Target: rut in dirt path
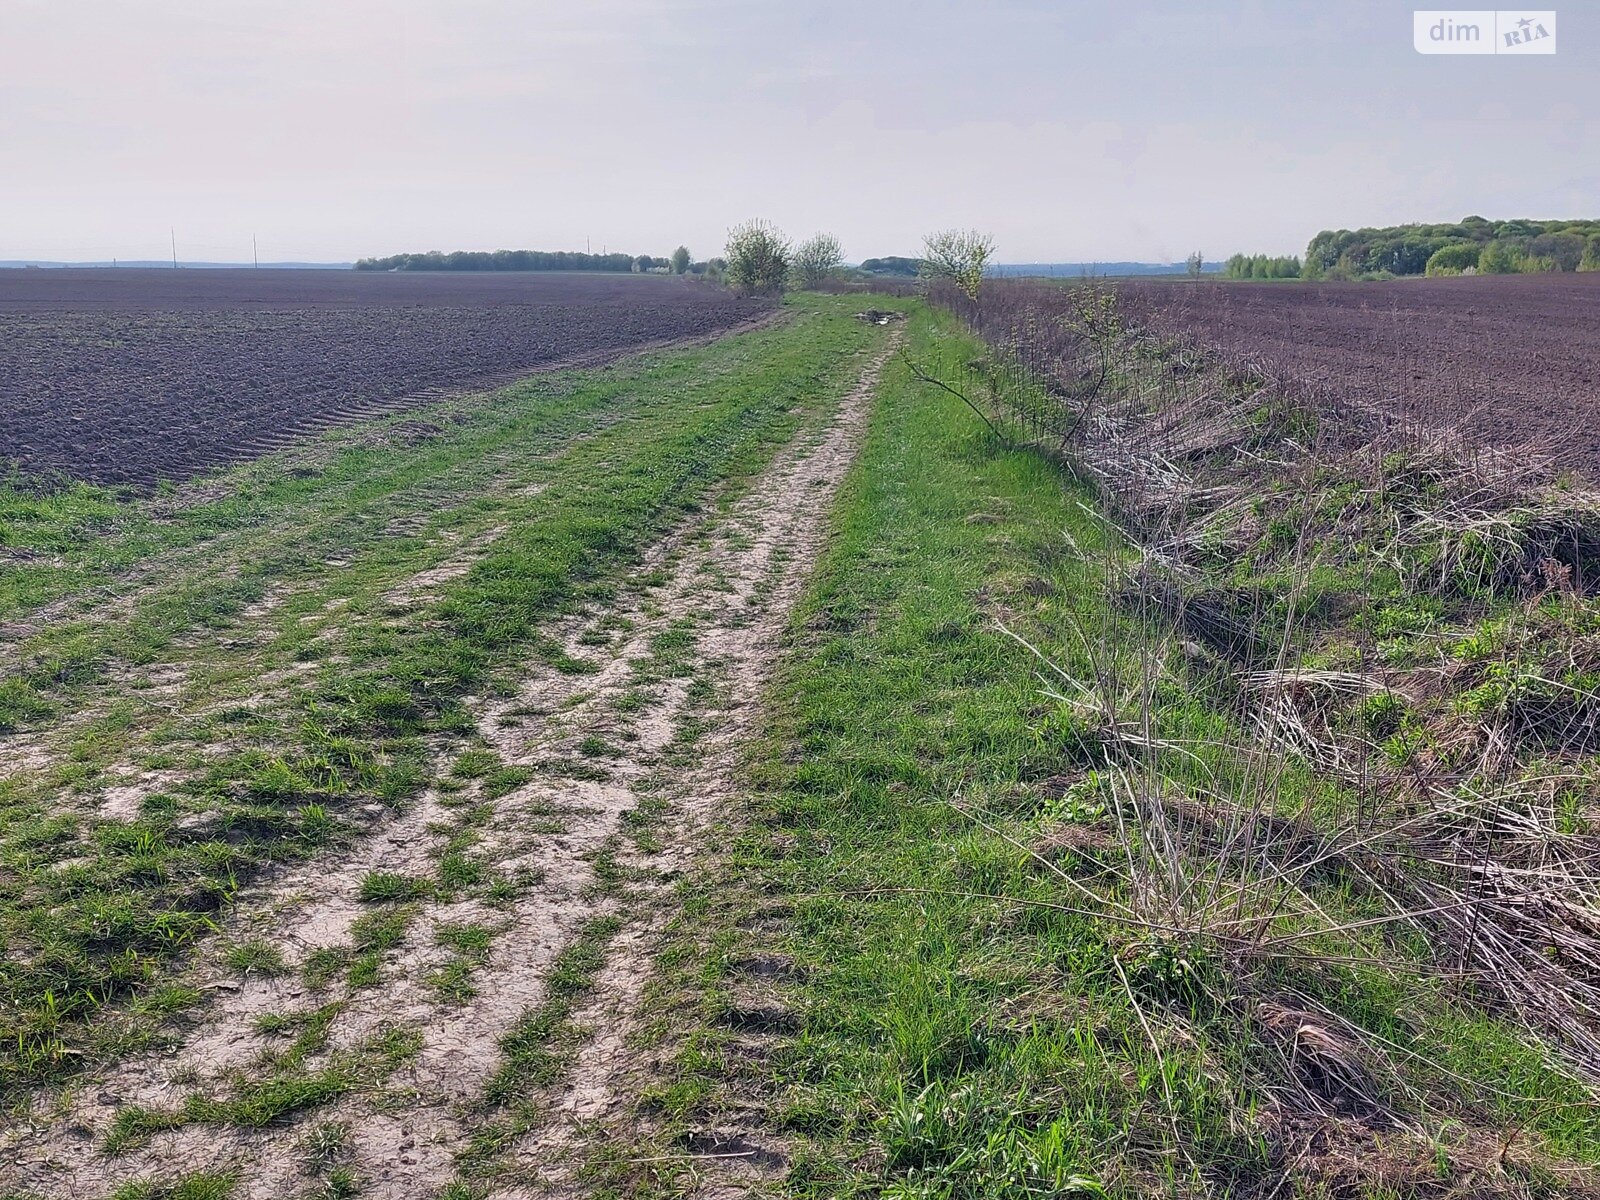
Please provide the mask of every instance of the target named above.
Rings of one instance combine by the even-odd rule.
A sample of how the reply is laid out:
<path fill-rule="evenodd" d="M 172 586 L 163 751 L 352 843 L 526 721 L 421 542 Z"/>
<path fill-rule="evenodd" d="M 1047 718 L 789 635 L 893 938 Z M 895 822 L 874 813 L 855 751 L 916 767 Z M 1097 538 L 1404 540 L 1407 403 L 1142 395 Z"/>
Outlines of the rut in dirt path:
<path fill-rule="evenodd" d="M 794 602 L 822 545 L 831 500 L 853 457 L 890 344 L 870 353 L 859 381 L 826 424 L 804 430 L 726 510 L 695 519 L 656 547 L 615 600 L 567 621 L 515 697 L 476 702 L 484 760 L 356 846 L 344 861 L 304 866 L 261 888 L 240 905 L 232 936 L 270 943 L 290 973 L 191 979 L 213 996 L 170 1054 L 137 1055 L 79 1090 L 65 1110 L 0 1140 L 1 1185 L 49 1196 L 100 1196 L 129 1180 L 205 1170 L 235 1174 L 235 1200 L 312 1194 L 331 1160 L 354 1173 L 368 1197 L 431 1196 L 466 1169 L 546 1193 L 570 1177 L 575 1129 L 630 1102 L 628 1034 L 650 972 L 657 936 L 671 915 L 671 881 L 694 866 L 697 837 L 740 793 L 738 757 Z M 559 957 L 605 922 L 604 963 L 575 1024 L 597 1035 L 558 1050 L 559 1071 L 512 1105 L 485 1099 L 506 1038 L 549 1000 Z M 217 1104 L 310 1077 L 328 1082 L 327 1098 L 250 1128 L 217 1118 Z M 363 898 L 362 883 L 373 870 L 440 885 L 378 908 Z M 376 965 L 364 978 L 308 979 L 306 969 L 339 950 L 366 953 Z M 149 1123 L 121 1154 L 104 1153 L 105 1135 L 133 1105 L 174 1119 Z M 402 931 L 376 950 L 365 947 L 362 923 L 386 913 Z M 322 1129 L 339 1130 L 333 1157 L 314 1151 Z M 484 885 L 444 886 L 455 871 Z M 486 1159 L 480 1146 L 491 1129 L 497 1150 Z"/>

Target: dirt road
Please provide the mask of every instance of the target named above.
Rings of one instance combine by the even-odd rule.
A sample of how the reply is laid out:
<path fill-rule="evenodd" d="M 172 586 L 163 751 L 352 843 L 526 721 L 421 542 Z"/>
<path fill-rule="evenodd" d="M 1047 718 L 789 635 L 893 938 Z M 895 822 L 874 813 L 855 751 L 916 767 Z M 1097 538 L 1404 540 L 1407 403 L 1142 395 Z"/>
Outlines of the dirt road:
<path fill-rule="evenodd" d="M 665 538 L 617 594 L 566 621 L 514 694 L 475 699 L 476 751 L 452 746 L 439 786 L 342 856 L 293 870 L 241 899 L 226 935 L 238 945 L 269 948 L 270 970 L 225 976 L 215 965 L 187 981 L 209 996 L 174 1052 L 133 1056 L 70 1095 L 63 1109 L 0 1136 L 4 1186 L 49 1197 L 102 1195 L 134 1179 L 172 1179 L 193 1171 L 233 1176 L 235 1198 L 331 1194 L 329 1178 L 359 1180 L 362 1197 L 432 1197 L 465 1176 L 506 1196 L 571 1194 L 575 1149 L 585 1126 L 632 1102 L 630 1038 L 662 928 L 675 911 L 674 880 L 694 870 L 710 818 L 733 810 L 740 794 L 740 746 L 748 737 L 794 601 L 825 538 L 828 508 L 860 438 L 876 379 L 891 347 L 863 355 L 861 379 L 825 424 L 806 429 L 755 479 Z M 370 904 L 373 876 L 414 879 L 471 846 L 473 869 L 507 881 L 503 903 L 455 895 L 397 894 L 387 932 Z M 317 956 L 352 942 L 384 951 L 371 979 L 316 982 Z M 291 1119 L 268 1118 L 274 1088 L 326 1086 L 329 1100 Z M 781 1164 L 777 1152 L 741 1154 L 731 1176 Z M 197 1097 L 228 1097 L 227 1120 Z"/>

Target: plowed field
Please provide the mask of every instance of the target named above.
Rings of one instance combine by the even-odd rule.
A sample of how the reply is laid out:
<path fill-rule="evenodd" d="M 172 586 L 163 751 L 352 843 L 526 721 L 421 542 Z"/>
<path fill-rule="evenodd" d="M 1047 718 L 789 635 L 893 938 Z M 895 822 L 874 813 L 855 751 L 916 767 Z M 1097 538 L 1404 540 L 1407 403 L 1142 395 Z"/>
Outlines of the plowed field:
<path fill-rule="evenodd" d="M 1418 425 L 1459 430 L 1490 445 L 1548 456 L 1559 466 L 1600 471 L 1600 274 L 1402 280 L 1388 283 L 1137 283 L 1122 286 L 1123 304 L 1136 319 L 1194 339 L 1234 361 L 1301 388 Z"/>
<path fill-rule="evenodd" d="M 277 448 L 310 431 L 559 364 L 593 365 L 635 348 L 714 335 L 766 315 L 772 305 L 680 279 L 570 274 L 371 274 L 342 271 L 122 270 L 0 271 L 0 457 L 30 473 L 136 485 L 180 479 Z"/>

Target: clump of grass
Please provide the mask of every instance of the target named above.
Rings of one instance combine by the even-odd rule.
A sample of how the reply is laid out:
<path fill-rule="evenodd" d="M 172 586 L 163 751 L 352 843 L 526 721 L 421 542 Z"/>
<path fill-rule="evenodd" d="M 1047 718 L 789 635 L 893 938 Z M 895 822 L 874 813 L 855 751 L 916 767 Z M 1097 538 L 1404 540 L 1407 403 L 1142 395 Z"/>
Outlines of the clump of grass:
<path fill-rule="evenodd" d="M 341 947 L 322 947 L 308 953 L 302 965 L 302 976 L 310 988 L 319 989 L 324 987 L 345 968 L 349 960 L 349 951 Z"/>
<path fill-rule="evenodd" d="M 613 707 L 616 712 L 624 714 L 629 714 L 641 711 L 648 706 L 650 699 L 649 695 L 642 689 L 631 689 L 616 700 Z"/>
<path fill-rule="evenodd" d="M 495 933 L 487 926 L 477 923 L 440 923 L 435 932 L 436 942 L 460 953 L 481 959 L 486 958 L 492 946 Z"/>
<path fill-rule="evenodd" d="M 538 769 L 546 775 L 573 780 L 595 782 L 606 782 L 612 777 L 610 771 L 592 760 L 560 756 L 554 756 L 540 762 Z"/>
<path fill-rule="evenodd" d="M 237 1186 L 237 1177 L 231 1173 L 195 1172 L 169 1182 L 152 1180 L 135 1181 L 121 1186 L 112 1194 L 113 1200 L 229 1200 Z"/>
<path fill-rule="evenodd" d="M 399 946 L 418 911 L 415 904 L 403 903 L 361 915 L 352 925 L 351 932 L 354 955 L 346 954 L 343 961 L 349 962 L 345 978 L 351 987 L 371 987 L 379 982 L 384 956 Z"/>
<path fill-rule="evenodd" d="M 474 973 L 486 962 L 492 947 L 495 931 L 479 923 L 447 923 L 435 927 L 435 942 L 454 951 L 452 957 L 429 976 L 429 983 L 442 998 L 453 1003 L 462 1003 L 477 993 L 472 980 Z"/>
<path fill-rule="evenodd" d="M 259 1032 L 268 1036 L 280 1036 L 293 1031 L 299 1023 L 299 1017 L 293 1014 L 275 1013 L 264 1013 L 253 1019 L 253 1027 Z"/>
<path fill-rule="evenodd" d="M 353 945 L 360 952 L 384 951 L 392 949 L 399 945 L 416 911 L 413 906 L 403 905 L 398 907 L 363 914 L 352 923 L 351 934 Z"/>
<path fill-rule="evenodd" d="M 453 958 L 429 974 L 428 983 L 441 998 L 450 1003 L 463 1003 L 478 993 L 472 981 L 474 963 L 461 958 Z"/>
<path fill-rule="evenodd" d="M 499 766 L 485 775 L 482 782 L 482 794 L 486 799 L 495 800 L 510 794 L 523 786 L 535 777 L 536 772 L 532 768 L 520 766 Z"/>
<path fill-rule="evenodd" d="M 321 1200 L 339 1200 L 359 1194 L 360 1180 L 353 1168 L 346 1162 L 351 1153 L 348 1124 L 340 1122 L 321 1122 L 311 1126 L 299 1142 L 307 1172 L 321 1177 L 321 1184 L 313 1194 Z"/>
<path fill-rule="evenodd" d="M 316 1195 L 319 1200 L 346 1200 L 360 1193 L 360 1179 L 352 1167 L 345 1165 L 338 1165 L 328 1170 Z"/>
<path fill-rule="evenodd" d="M 457 758 L 452 768 L 452 774 L 462 779 L 480 779 L 493 770 L 501 765 L 499 757 L 494 751 L 482 748 L 475 748 L 461 753 Z"/>
<path fill-rule="evenodd" d="M 620 751 L 603 737 L 591 734 L 584 737 L 578 747 L 578 752 L 586 758 L 613 758 L 619 756 Z"/>
<path fill-rule="evenodd" d="M 441 857 L 438 870 L 440 885 L 447 893 L 477 886 L 487 877 L 487 870 L 481 862 L 458 851 L 449 851 Z"/>
<path fill-rule="evenodd" d="M 223 960 L 230 969 L 241 975 L 258 974 L 270 977 L 285 974 L 287 967 L 282 952 L 278 947 L 262 939 L 253 939 L 230 946 L 224 953 Z"/>
<path fill-rule="evenodd" d="M 312 1126 L 301 1139 L 300 1145 L 310 1169 L 320 1173 L 347 1156 L 350 1130 L 348 1124 L 340 1122 L 320 1122 Z"/>
<path fill-rule="evenodd" d="M 372 870 L 363 878 L 358 891 L 358 899 L 368 903 L 393 903 L 426 898 L 434 888 L 431 881 L 423 877 L 379 870 Z"/>

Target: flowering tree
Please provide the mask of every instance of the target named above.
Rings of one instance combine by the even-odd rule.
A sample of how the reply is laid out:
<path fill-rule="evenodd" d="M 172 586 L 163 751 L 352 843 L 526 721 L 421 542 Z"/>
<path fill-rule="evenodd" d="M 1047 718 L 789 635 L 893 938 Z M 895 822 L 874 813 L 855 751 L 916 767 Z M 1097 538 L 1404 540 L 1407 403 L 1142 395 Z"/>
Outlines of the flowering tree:
<path fill-rule="evenodd" d="M 927 235 L 924 239 L 921 274 L 926 281 L 948 277 L 974 304 L 978 301 L 985 269 L 994 252 L 994 242 L 992 236 L 973 230 L 949 230 Z"/>

